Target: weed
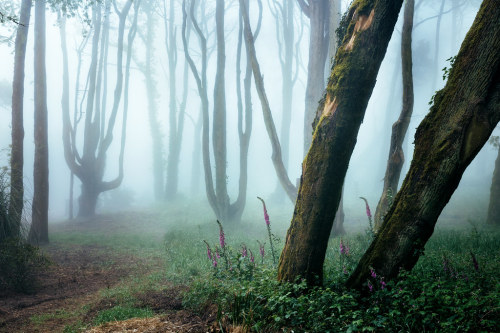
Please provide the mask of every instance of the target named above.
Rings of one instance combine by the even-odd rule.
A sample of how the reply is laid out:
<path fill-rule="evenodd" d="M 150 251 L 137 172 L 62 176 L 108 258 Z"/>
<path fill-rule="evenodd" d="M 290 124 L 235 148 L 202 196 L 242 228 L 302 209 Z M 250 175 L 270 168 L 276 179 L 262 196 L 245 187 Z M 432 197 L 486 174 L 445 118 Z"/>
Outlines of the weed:
<path fill-rule="evenodd" d="M 116 306 L 112 308 L 104 310 L 99 312 L 94 321 L 94 325 L 100 325 L 112 321 L 121 321 L 133 318 L 143 318 L 152 317 L 154 314 L 152 310 L 148 309 L 144 309 L 131 307 L 121 306 Z"/>

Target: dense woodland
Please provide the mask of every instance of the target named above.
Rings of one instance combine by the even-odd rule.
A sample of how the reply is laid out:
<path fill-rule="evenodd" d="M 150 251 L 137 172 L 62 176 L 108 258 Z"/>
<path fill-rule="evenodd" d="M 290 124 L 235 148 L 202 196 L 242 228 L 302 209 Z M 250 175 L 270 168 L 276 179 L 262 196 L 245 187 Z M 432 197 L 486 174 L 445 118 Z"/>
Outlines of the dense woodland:
<path fill-rule="evenodd" d="M 38 0 L 0 1 L 0 173 L 0 331 L 163 331 L 309 332 L 383 330 L 388 331 L 495 331 L 499 324 L 500 186 L 500 7 L 496 0 L 352 0 Z"/>

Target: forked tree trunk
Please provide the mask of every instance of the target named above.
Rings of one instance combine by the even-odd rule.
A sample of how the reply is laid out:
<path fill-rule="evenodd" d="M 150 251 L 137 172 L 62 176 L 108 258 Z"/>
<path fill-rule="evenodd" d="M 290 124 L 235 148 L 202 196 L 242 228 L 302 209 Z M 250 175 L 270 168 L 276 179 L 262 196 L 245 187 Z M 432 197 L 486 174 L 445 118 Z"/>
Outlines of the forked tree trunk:
<path fill-rule="evenodd" d="M 33 183 L 32 222 L 29 234 L 29 242 L 35 244 L 49 243 L 48 231 L 49 182 L 48 130 L 47 105 L 47 90 L 45 60 L 45 0 L 38 0 L 35 4 L 35 27 L 34 31 L 35 41 L 34 54 L 35 60 L 34 67 L 35 97 L 34 95 L 35 108 L 34 125 L 35 129 L 34 133 L 35 149 L 33 179 Z"/>
<path fill-rule="evenodd" d="M 500 146 L 498 149 L 498 155 L 496 159 L 495 165 L 490 192 L 490 199 L 487 219 L 487 223 L 493 225 L 500 226 Z"/>
<path fill-rule="evenodd" d="M 32 0 L 23 0 L 21 6 L 19 23 L 17 27 L 15 46 L 13 87 L 12 94 L 12 139 L 10 169 L 11 173 L 10 196 L 8 211 L 9 217 L 8 221 L 3 229 L 8 236 L 14 236 L 19 235 L 20 231 L 21 220 L 24 203 L 23 168 L 24 163 L 23 154 L 24 150 L 23 146 L 24 134 L 23 120 L 24 92 L 24 75 L 26 52 Z"/>
<path fill-rule="evenodd" d="M 404 164 L 404 157 L 403 144 L 411 118 L 413 110 L 414 100 L 412 64 L 412 33 L 414 9 L 414 0 L 407 0 L 405 5 L 404 14 L 404 20 L 402 32 L 401 52 L 402 66 L 403 93 L 402 110 L 398 120 L 393 124 L 392 129 L 391 140 L 384 182 L 383 190 L 377 206 L 374 218 L 374 225 L 376 231 L 380 228 L 383 218 L 387 211 L 393 194 L 397 192 L 401 171 Z"/>
<path fill-rule="evenodd" d="M 342 187 L 349 162 L 371 93 L 374 87 L 379 68 L 384 56 L 401 8 L 402 0 L 386 1 L 354 1 L 343 23 L 347 25 L 346 33 L 335 57 L 335 65 L 332 70 L 324 98 L 318 110 L 312 144 L 304 161 L 300 186 L 292 222 L 287 234 L 285 246 L 280 258 L 278 269 L 278 280 L 283 281 L 293 281 L 299 277 L 305 278 L 309 284 L 318 284 L 322 283 L 323 266 L 328 240 L 341 195 Z"/>
<path fill-rule="evenodd" d="M 360 261 L 356 269 L 347 281 L 348 286 L 360 289 L 366 284 L 372 269 L 380 276 L 388 280 L 396 277 L 401 269 L 411 270 L 423 252 L 426 243 L 432 234 L 438 217 L 457 187 L 466 168 L 486 142 L 500 119 L 500 23 L 500 7 L 497 0 L 484 0 L 474 22 L 463 43 L 452 68 L 446 86 L 436 94 L 431 110 L 419 126 L 415 135 L 415 151 L 411 165 L 401 189 L 388 213 L 378 234 Z"/>

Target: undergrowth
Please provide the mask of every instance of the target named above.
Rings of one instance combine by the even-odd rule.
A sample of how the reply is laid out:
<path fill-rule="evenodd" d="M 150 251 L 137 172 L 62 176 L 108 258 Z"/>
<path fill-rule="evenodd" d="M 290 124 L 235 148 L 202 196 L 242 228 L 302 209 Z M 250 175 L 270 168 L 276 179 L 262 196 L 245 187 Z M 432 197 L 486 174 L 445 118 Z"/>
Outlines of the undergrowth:
<path fill-rule="evenodd" d="M 498 242 L 500 235 L 497 231 L 472 228 L 456 230 L 437 230 L 427 245 L 425 252 L 411 273 L 402 271 L 397 282 L 385 282 L 383 277 L 378 277 L 378 284 L 373 286 L 362 295 L 356 291 L 346 289 L 343 284 L 372 240 L 370 234 L 358 234 L 331 240 L 327 252 L 323 287 L 308 288 L 303 280 L 293 284 L 276 282 L 276 269 L 268 252 L 262 261 L 256 256 L 253 262 L 241 255 L 243 249 L 242 244 L 253 244 L 253 253 L 259 253 L 257 240 L 265 241 L 265 231 L 250 240 L 247 233 L 225 233 L 227 246 L 232 252 L 232 258 L 246 267 L 245 275 L 233 265 L 229 267 L 219 263 L 216 267 L 207 255 L 207 246 L 201 240 L 209 238 L 212 250 L 217 247 L 217 224 L 206 226 L 178 231 L 167 235 L 167 276 L 189 284 L 190 288 L 183 298 L 184 306 L 195 311 L 203 312 L 210 304 L 217 304 L 220 325 L 239 325 L 253 332 L 323 332 L 356 331 L 495 331 L 500 323 L 500 286 L 498 277 L 500 253 Z"/>

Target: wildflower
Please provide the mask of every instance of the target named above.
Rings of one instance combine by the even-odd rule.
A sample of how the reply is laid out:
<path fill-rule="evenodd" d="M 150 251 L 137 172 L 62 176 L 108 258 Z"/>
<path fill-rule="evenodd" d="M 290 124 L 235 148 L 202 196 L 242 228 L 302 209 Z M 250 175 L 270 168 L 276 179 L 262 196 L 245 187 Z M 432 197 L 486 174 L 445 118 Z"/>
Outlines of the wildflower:
<path fill-rule="evenodd" d="M 479 265 L 477 260 L 475 256 L 472 252 L 471 250 L 470 252 L 472 259 L 473 265 L 476 272 L 479 272 Z"/>
<path fill-rule="evenodd" d="M 264 244 L 263 244 L 258 241 L 257 241 L 259 244 L 259 251 L 262 258 L 265 256 L 265 251 Z"/>
<path fill-rule="evenodd" d="M 377 276 L 375 271 L 371 268 L 370 269 L 370 274 L 372 278 L 376 278 Z"/>
<path fill-rule="evenodd" d="M 259 197 L 256 197 L 262 202 L 263 206 L 264 218 L 267 226 L 271 225 L 270 224 L 269 216 L 267 210 L 264 200 Z"/>
<path fill-rule="evenodd" d="M 220 255 L 217 247 L 216 250 L 215 254 L 217 259 L 221 258 L 220 257 Z"/>
<path fill-rule="evenodd" d="M 340 250 L 340 254 L 343 255 L 348 255 L 349 253 L 349 248 L 347 244 L 344 244 L 342 238 L 340 241 L 340 246 L 339 244 Z"/>
<path fill-rule="evenodd" d="M 215 257 L 213 257 L 213 259 L 212 263 L 214 268 L 218 267 L 217 266 L 217 261 Z"/>
<path fill-rule="evenodd" d="M 250 250 L 249 249 L 250 255 L 250 262 L 253 263 L 255 262 L 255 259 L 252 251 Z"/>
<path fill-rule="evenodd" d="M 209 260 L 212 260 L 212 253 L 209 245 L 208 242 L 207 243 L 204 239 L 204 243 L 206 244 L 207 250 L 207 256 Z"/>
<path fill-rule="evenodd" d="M 370 220 L 372 217 L 372 216 L 370 208 L 366 198 L 362 197 L 360 197 L 361 199 L 365 201 L 366 213 L 367 216 Z"/>
<path fill-rule="evenodd" d="M 370 292 L 374 291 L 373 290 L 373 286 L 370 282 L 369 280 L 368 282 L 368 287 Z"/>
<path fill-rule="evenodd" d="M 219 226 L 219 242 L 222 250 L 224 251 L 225 247 L 225 236 L 223 228 L 221 223 L 217 220 L 217 222 Z"/>
<path fill-rule="evenodd" d="M 383 277 L 380 282 L 382 291 L 383 290 L 383 288 L 384 290 L 387 285 L 385 281 L 383 281 Z"/>
<path fill-rule="evenodd" d="M 247 250 L 246 245 L 243 244 L 242 247 L 242 257 L 247 257 Z"/>

